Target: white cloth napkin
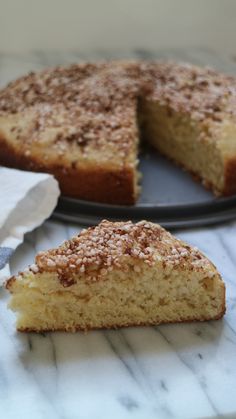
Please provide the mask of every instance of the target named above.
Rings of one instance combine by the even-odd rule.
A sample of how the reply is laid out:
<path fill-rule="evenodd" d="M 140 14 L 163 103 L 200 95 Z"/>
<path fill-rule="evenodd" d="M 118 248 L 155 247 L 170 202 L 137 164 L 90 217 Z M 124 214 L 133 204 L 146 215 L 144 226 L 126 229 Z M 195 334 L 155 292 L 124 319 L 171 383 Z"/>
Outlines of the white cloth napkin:
<path fill-rule="evenodd" d="M 46 219 L 51 215 L 57 203 L 60 192 L 57 182 L 53 176 L 42 173 L 35 173 L 0 167 L 0 286 L 9 275 L 9 267 L 8 262 L 10 257 L 16 248 L 23 240 L 24 234 L 38 227 Z"/>

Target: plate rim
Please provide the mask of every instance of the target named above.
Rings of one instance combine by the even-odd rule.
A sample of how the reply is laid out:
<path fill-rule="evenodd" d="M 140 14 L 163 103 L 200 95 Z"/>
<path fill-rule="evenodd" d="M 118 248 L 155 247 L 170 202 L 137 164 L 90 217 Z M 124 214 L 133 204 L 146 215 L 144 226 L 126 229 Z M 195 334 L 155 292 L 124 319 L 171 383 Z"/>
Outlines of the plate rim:
<path fill-rule="evenodd" d="M 200 215 L 207 214 L 229 209 L 236 207 L 236 194 L 229 197 L 221 197 L 219 198 L 215 197 L 211 200 L 207 201 L 202 201 L 194 203 L 191 202 L 186 204 L 166 204 L 162 203 L 158 204 L 146 203 L 139 203 L 132 205 L 115 205 L 83 200 L 64 196 L 59 197 L 58 204 L 55 210 L 60 212 L 65 205 L 70 210 L 72 206 L 74 210 L 79 209 L 89 213 L 99 215 L 102 213 L 108 213 L 111 215 L 115 215 L 119 212 L 119 215 L 127 216 L 128 214 L 135 217 L 144 212 L 148 215 L 152 216 L 155 215 L 165 215 L 168 217 L 171 215 L 183 215 L 191 213 L 193 214 Z"/>

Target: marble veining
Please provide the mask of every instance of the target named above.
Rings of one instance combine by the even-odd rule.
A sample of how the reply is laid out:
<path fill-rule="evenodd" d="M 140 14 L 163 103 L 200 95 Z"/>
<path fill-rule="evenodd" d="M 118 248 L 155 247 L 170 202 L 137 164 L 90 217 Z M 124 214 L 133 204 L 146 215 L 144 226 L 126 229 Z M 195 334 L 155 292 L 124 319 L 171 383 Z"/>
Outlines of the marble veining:
<path fill-rule="evenodd" d="M 0 418 L 7 419 L 29 418 L 40 419 L 112 419 L 218 418 L 236 418 L 236 221 L 225 224 L 204 228 L 174 231 L 177 236 L 200 248 L 216 265 L 224 278 L 227 288 L 227 313 L 222 320 L 213 322 L 170 325 L 164 325 L 156 327 L 137 328 L 70 334 L 60 333 L 38 334 L 16 334 L 15 329 L 15 315 L 6 308 L 8 297 L 6 291 L 0 289 Z M 11 273 L 17 272 L 32 262 L 37 251 L 56 246 L 79 231 L 79 226 L 50 220 L 42 226 L 26 236 L 24 242 L 17 250 L 11 260 Z M 0 84 L 4 83 L 11 78 L 31 68 L 37 68 L 53 63 L 76 61 L 78 56 L 74 53 L 46 55 L 42 53 L 33 53 L 24 58 L 15 56 L 2 56 L 0 62 Z M 199 62 L 201 54 L 196 52 L 196 56 Z M 135 55 L 143 55 L 140 51 Z"/>
<path fill-rule="evenodd" d="M 236 402 L 235 398 L 236 380 L 236 285 L 235 277 L 236 252 L 236 222 L 215 227 L 174 232 L 177 236 L 201 248 L 214 262 L 222 274 L 227 285 L 227 313 L 222 321 L 176 325 L 164 325 L 156 327 L 123 329 L 114 331 L 98 331 L 74 334 L 54 333 L 44 335 L 26 334 L 17 334 L 14 330 L 14 315 L 6 309 L 6 301 L 8 297 L 3 290 L 0 304 L 1 321 L 0 396 L 0 417 L 8 418 L 28 417 L 41 418 L 45 417 L 54 418 L 104 418 L 112 416 L 118 418 L 177 418 L 236 417 Z M 36 251 L 58 245 L 62 241 L 78 232 L 78 226 L 49 221 L 29 235 L 11 259 L 11 271 L 15 272 L 31 262 Z"/>

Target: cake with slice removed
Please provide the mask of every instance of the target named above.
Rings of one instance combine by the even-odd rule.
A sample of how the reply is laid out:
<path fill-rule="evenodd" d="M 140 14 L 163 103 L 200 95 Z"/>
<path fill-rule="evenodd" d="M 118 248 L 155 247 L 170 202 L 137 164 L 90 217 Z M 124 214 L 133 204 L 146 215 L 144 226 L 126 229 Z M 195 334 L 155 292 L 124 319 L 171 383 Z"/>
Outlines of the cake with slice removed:
<path fill-rule="evenodd" d="M 32 73 L 13 82 L 0 91 L 0 164 L 25 170 L 45 172 L 53 174 L 59 182 L 60 188 L 63 195 L 91 201 L 114 204 L 135 204 L 139 195 L 138 148 L 140 141 L 139 131 L 143 139 L 154 146 L 157 150 L 200 179 L 205 186 L 212 189 L 215 194 L 224 196 L 236 194 L 236 78 L 225 75 L 209 69 L 182 63 L 155 61 L 107 61 L 109 62 L 76 64 L 65 67 L 59 67 Z M 156 179 L 162 183 L 166 179 Z"/>
<path fill-rule="evenodd" d="M 171 322 L 202 321 L 221 318 L 225 311 L 225 287 L 220 275 L 213 264 L 198 250 L 177 239 L 158 225 L 145 221 L 134 224 L 130 222 L 110 222 L 105 220 L 95 227 L 91 227 L 54 249 L 39 253 L 36 257 L 35 263 L 26 270 L 11 278 L 6 282 L 6 287 L 12 294 L 10 308 L 18 312 L 17 329 L 21 331 L 32 331 L 39 332 L 60 330 L 65 331 L 87 330 L 97 328 L 115 328 L 125 326 L 152 325 Z"/>

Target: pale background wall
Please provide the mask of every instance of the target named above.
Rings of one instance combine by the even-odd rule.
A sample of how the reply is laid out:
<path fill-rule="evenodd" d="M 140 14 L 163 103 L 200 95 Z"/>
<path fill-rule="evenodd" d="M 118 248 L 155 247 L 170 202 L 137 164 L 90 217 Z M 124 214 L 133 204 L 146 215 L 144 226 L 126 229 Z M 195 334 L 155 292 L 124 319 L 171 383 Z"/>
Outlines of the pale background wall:
<path fill-rule="evenodd" d="M 136 47 L 143 48 L 154 48 L 204 46 L 236 56 L 236 0 L 0 0 L 0 51 L 7 52 L 21 52 L 33 49 L 77 49 L 81 50 Z"/>

